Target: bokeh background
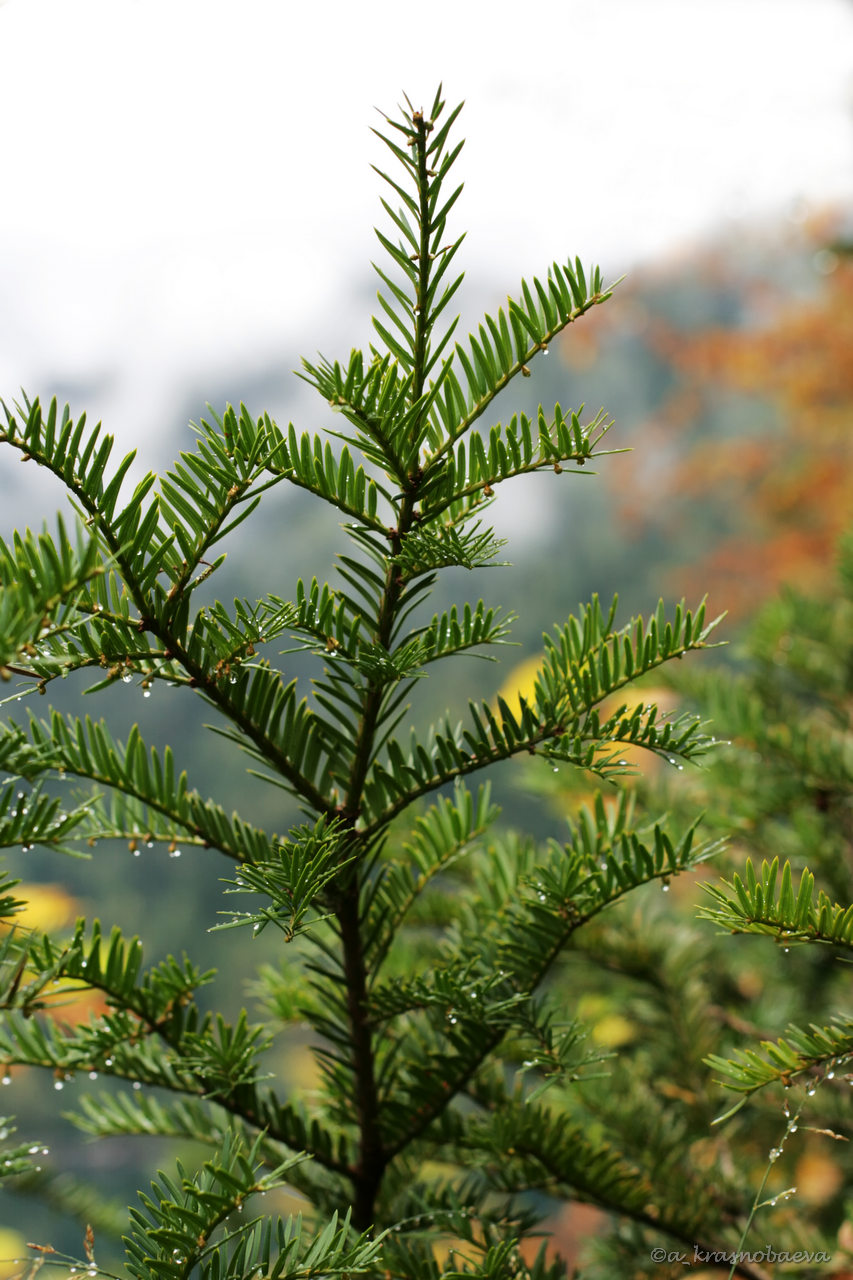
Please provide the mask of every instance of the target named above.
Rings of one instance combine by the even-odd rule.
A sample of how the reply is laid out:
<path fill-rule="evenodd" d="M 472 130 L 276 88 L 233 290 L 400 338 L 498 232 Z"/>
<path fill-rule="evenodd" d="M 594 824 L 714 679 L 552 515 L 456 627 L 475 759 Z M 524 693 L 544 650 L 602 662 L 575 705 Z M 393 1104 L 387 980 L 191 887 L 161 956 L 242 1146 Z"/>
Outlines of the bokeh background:
<path fill-rule="evenodd" d="M 506 668 L 467 667 L 442 696 L 508 687 L 543 630 L 592 593 L 620 593 L 625 613 L 683 594 L 730 611 L 730 640 L 783 581 L 816 588 L 831 578 L 834 543 L 853 510 L 853 3 L 844 0 L 543 0 L 535 6 L 437 2 L 418 8 L 387 3 L 300 5 L 273 0 L 9 0 L 0 6 L 0 299 L 0 396 L 57 396 L 116 435 L 120 451 L 139 450 L 138 470 L 163 469 L 193 441 L 189 422 L 232 400 L 306 430 L 329 426 L 328 411 L 293 374 L 301 354 L 338 357 L 371 340 L 379 185 L 369 166 L 385 162 L 371 128 L 405 93 L 428 108 L 440 79 L 450 102 L 466 99 L 456 227 L 466 230 L 461 325 L 469 327 L 551 260 L 577 255 L 623 281 L 610 304 L 583 320 L 500 409 L 604 405 L 615 420 L 612 445 L 633 450 L 603 461 L 598 477 L 549 476 L 499 499 L 493 510 L 515 568 L 448 589 L 513 601 L 521 615 Z M 131 858 L 122 848 L 78 864 L 32 853 L 21 873 L 33 887 L 34 922 L 63 925 L 82 910 L 145 932 L 150 958 L 187 949 L 200 964 L 217 959 L 226 975 L 216 999 L 232 1008 L 245 998 L 246 944 L 231 933 L 215 946 L 206 931 L 222 907 L 221 867 L 200 856 Z M 331 571 L 338 529 L 295 496 L 276 491 L 251 529 L 242 529 L 218 578 L 218 595 L 289 593 L 297 575 Z M 195 784 L 226 804 L 251 804 L 254 820 L 282 831 L 290 814 L 200 727 L 204 716 L 159 689 L 147 703 L 133 686 L 91 708 L 192 756 Z M 56 1165 L 96 1169 L 129 1196 L 158 1155 L 151 1147 L 81 1149 L 79 1136 L 47 1119 L 51 1084 L 16 1076 L 1 1109 L 50 1146 Z M 0 534 L 53 517 L 61 491 L 11 455 L 0 457 Z M 25 1235 L 80 1252 L 78 1229 L 7 1194 L 0 1204 L 0 1257 Z M 547 834 L 551 820 L 538 798 L 500 778 L 506 818 Z M 63 707 L 80 709 L 80 689 L 63 689 Z M 300 1056 L 292 1053 L 276 1069 L 298 1073 Z"/>

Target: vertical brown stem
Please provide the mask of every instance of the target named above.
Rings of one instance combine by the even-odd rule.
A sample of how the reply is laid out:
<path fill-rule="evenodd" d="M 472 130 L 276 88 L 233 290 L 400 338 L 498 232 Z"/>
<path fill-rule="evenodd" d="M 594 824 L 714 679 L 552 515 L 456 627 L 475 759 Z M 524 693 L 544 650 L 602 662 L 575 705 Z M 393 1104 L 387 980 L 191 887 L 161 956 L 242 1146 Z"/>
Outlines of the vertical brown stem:
<path fill-rule="evenodd" d="M 341 940 L 355 1079 L 355 1106 L 359 1137 L 359 1158 L 355 1172 L 353 1223 L 358 1230 L 366 1230 L 375 1222 L 375 1204 L 389 1156 L 382 1139 L 373 1035 L 367 1016 L 367 968 L 359 915 L 361 879 L 357 865 L 342 893 L 336 912 Z M 418 172 L 420 227 L 412 399 L 413 404 L 421 398 L 424 389 L 428 336 L 429 242 L 430 226 L 426 140 L 432 126 L 416 111 L 412 118 L 415 134 L 413 146 Z M 376 641 L 388 649 L 405 587 L 392 560 L 412 526 L 417 495 L 417 449 L 420 425 L 415 422 L 409 444 L 409 486 L 400 501 L 396 529 L 390 539 L 389 556 L 375 634 Z M 366 689 L 344 807 L 345 818 L 354 825 L 361 808 L 364 783 L 373 760 L 373 753 L 385 688 L 377 684 Z"/>

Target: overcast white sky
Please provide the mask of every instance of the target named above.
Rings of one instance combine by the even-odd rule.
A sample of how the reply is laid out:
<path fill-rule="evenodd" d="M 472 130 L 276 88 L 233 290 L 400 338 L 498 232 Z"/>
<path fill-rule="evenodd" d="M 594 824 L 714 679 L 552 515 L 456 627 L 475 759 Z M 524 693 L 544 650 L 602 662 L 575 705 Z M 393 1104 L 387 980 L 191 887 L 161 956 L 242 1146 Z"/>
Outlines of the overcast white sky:
<path fill-rule="evenodd" d="M 451 102 L 466 98 L 461 131 L 469 139 L 458 169 L 466 184 L 456 223 L 469 231 L 464 264 L 478 288 L 491 279 L 496 297 L 515 288 L 519 276 L 576 253 L 601 263 L 609 277 L 709 232 L 730 217 L 785 216 L 796 203 L 853 197 L 853 5 L 847 0 L 540 0 L 535 4 L 329 0 L 309 6 L 271 0 L 0 0 L 0 146 L 3 192 L 0 208 L 0 395 L 48 394 L 55 385 L 103 380 L 88 409 L 128 444 L 158 426 L 185 376 L 289 360 L 299 351 L 341 354 L 369 331 L 346 332 L 353 295 L 375 250 L 371 229 L 381 216 L 370 161 L 382 162 L 380 146 L 370 133 L 376 105 L 393 109 L 403 89 L 427 108 L 440 78 Z"/>

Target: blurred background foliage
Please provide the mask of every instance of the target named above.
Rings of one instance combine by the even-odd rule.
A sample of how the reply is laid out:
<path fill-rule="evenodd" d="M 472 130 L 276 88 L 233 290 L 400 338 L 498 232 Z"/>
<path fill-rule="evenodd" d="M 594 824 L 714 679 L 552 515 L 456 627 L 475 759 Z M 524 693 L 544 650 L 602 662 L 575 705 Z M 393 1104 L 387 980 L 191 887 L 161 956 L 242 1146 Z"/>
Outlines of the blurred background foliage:
<path fill-rule="evenodd" d="M 502 419 L 539 403 L 607 410 L 615 419 L 612 447 L 645 447 L 606 460 L 600 477 L 538 477 L 505 506 L 498 486 L 493 512 L 514 568 L 453 577 L 434 607 L 477 597 L 512 605 L 520 616 L 502 665 L 460 661 L 441 690 L 414 682 L 413 719 L 470 697 L 523 692 L 542 633 L 595 591 L 606 601 L 618 590 L 622 620 L 658 599 L 710 595 L 711 613 L 730 612 L 715 662 L 749 678 L 762 671 L 765 691 L 785 679 L 787 623 L 759 609 L 788 586 L 829 602 L 837 598 L 836 545 L 853 512 L 853 263 L 844 212 L 833 210 L 773 227 L 749 228 L 632 276 L 609 304 L 572 327 L 517 395 L 499 406 Z M 575 1012 L 589 1022 L 595 1047 L 614 1051 L 609 1074 L 582 1101 L 606 1120 L 616 1097 L 635 1099 L 637 1149 L 653 1140 L 655 1114 L 678 1111 L 699 1171 L 726 1143 L 759 1183 L 767 1155 L 784 1129 L 781 1097 L 761 1097 L 723 1131 L 709 1128 L 726 1103 L 701 1059 L 736 1047 L 754 1034 L 779 1035 L 789 1019 L 814 1020 L 844 1005 L 849 979 L 829 955 L 788 955 L 757 938 L 721 939 L 695 916 L 703 896 L 694 876 L 585 932 L 582 946 L 556 978 L 580 997 Z M 220 970 L 209 999 L 231 1016 L 252 996 L 247 977 L 259 963 L 281 964 L 271 930 L 253 943 L 239 931 L 208 935 L 225 903 L 213 855 L 189 849 L 178 859 L 145 846 L 93 848 L 91 861 L 59 859 L 38 849 L 9 858 L 30 903 L 27 924 L 70 927 L 78 913 L 143 934 L 148 962 L 185 950 L 196 963 Z M 711 877 L 779 844 L 801 865 L 821 849 L 844 864 L 843 885 L 853 880 L 850 796 L 793 795 L 795 779 L 775 762 L 771 788 L 754 743 L 740 742 L 740 752 L 688 777 L 646 760 L 634 785 L 638 804 L 691 814 L 704 807 L 709 825 L 733 838 L 726 862 L 703 870 Z M 189 697 L 127 686 L 108 691 L 86 710 L 106 717 L 122 737 L 135 720 L 151 744 L 172 743 L 178 760 L 191 763 L 191 783 L 227 807 L 237 803 L 260 825 L 282 833 L 296 816 L 284 795 L 230 769 L 225 751 Z M 331 574 L 338 530 L 298 494 L 273 495 L 236 537 L 210 591 L 221 598 L 290 592 L 297 576 Z M 19 1133 L 51 1149 L 44 1162 L 97 1179 L 120 1205 L 132 1202 L 140 1175 L 162 1157 L 160 1147 L 114 1142 L 87 1149 L 71 1126 L 57 1121 L 53 1082 L 17 1071 L 0 1094 L 3 1113 L 17 1115 Z M 842 1259 L 853 1238 L 844 1210 L 853 1164 L 839 1142 L 805 1131 L 776 1168 L 770 1192 L 796 1182 L 798 1196 L 775 1211 L 827 1231 Z M 493 783 L 505 823 L 544 838 L 561 834 L 565 816 L 593 795 L 588 780 L 523 765 L 499 769 Z M 61 1203 L 54 1213 L 6 1191 L 0 1214 L 4 1255 L 14 1232 L 80 1253 L 81 1232 Z M 315 1067 L 306 1044 L 279 1041 L 270 1053 L 270 1069 L 300 1088 L 310 1087 Z M 560 1248 L 576 1257 L 578 1238 L 596 1234 L 596 1212 L 574 1206 L 550 1222 Z M 843 1129 L 846 1093 L 825 1086 L 808 1109 L 812 1129 Z M 664 706 L 711 699 L 709 687 L 686 684 L 646 693 Z M 846 681 L 834 690 L 833 715 L 850 729 L 853 660 L 848 631 Z M 88 1017 L 89 998 L 57 993 L 56 1018 Z M 56 706 L 77 709 L 84 686 L 68 681 Z M 207 392 L 216 409 L 242 393 L 236 376 L 232 386 Z M 598 1245 L 602 1277 L 615 1259 Z M 636 1256 L 636 1242 L 625 1237 L 623 1259 Z M 725 723 L 714 724 L 721 740 L 734 736 Z M 805 685 L 800 697 L 825 697 Z"/>

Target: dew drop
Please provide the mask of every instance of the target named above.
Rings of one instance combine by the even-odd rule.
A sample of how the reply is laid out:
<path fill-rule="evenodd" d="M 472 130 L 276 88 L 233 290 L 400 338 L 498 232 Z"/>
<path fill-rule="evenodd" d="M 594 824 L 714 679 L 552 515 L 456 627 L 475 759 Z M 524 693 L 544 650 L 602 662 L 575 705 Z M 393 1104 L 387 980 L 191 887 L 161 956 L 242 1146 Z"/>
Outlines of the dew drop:
<path fill-rule="evenodd" d="M 835 1072 L 831 1070 L 831 1071 L 827 1072 L 826 1077 L 829 1081 L 830 1080 L 835 1078 Z"/>
<path fill-rule="evenodd" d="M 816 1087 L 813 1085 L 807 1089 L 807 1096 L 814 1096 L 816 1092 Z"/>
<path fill-rule="evenodd" d="M 142 1084 L 138 1081 L 134 1081 L 132 1085 L 133 1090 L 141 1090 Z"/>
<path fill-rule="evenodd" d="M 769 1155 L 769 1159 L 771 1162 L 775 1162 L 781 1154 L 781 1149 L 775 1147 L 770 1150 Z"/>
<path fill-rule="evenodd" d="M 91 1080 L 96 1080 L 98 1077 L 98 1071 L 93 1070 L 88 1073 L 88 1078 Z"/>
<path fill-rule="evenodd" d="M 54 1082 L 54 1089 L 57 1091 L 61 1091 L 64 1087 L 64 1082 L 59 1080 Z"/>
<path fill-rule="evenodd" d="M 133 677 L 131 673 L 127 673 L 121 677 L 122 682 L 126 684 L 132 682 Z"/>
<path fill-rule="evenodd" d="M 662 892 L 666 893 L 670 891 L 670 886 L 668 883 L 664 882 L 662 885 Z"/>
<path fill-rule="evenodd" d="M 151 695 L 151 688 L 143 688 L 143 697 L 148 699 Z"/>
<path fill-rule="evenodd" d="M 11 1084 L 11 1076 L 6 1072 L 1 1079 L 0 1077 L 0 1082 L 3 1086 L 7 1086 Z M 853 1081 L 850 1082 L 853 1083 Z"/>
<path fill-rule="evenodd" d="M 110 1056 L 105 1059 L 105 1066 L 110 1067 L 113 1065 L 114 1061 L 113 1057 Z"/>
<path fill-rule="evenodd" d="M 173 859 L 181 857 L 181 853 L 180 849 L 174 847 L 170 847 L 168 852 L 168 856 Z"/>

